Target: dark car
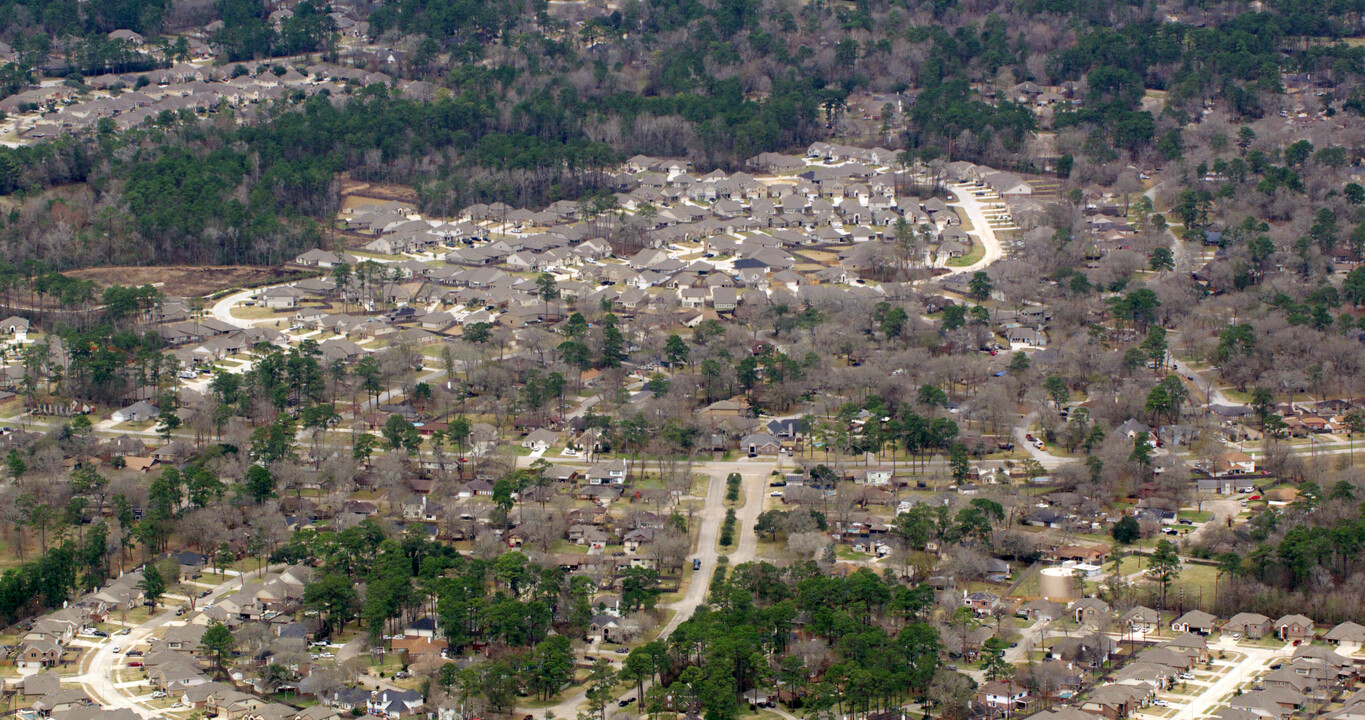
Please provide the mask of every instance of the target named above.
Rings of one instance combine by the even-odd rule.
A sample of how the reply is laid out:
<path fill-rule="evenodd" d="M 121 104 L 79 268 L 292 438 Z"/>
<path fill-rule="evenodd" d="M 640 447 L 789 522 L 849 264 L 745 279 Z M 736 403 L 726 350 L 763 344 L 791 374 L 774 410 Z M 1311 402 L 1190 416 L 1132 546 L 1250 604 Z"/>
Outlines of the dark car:
<path fill-rule="evenodd" d="M 635 702 L 635 698 L 630 697 L 622 699 L 618 702 L 618 706 L 623 708 L 629 706 Z"/>
<path fill-rule="evenodd" d="M 693 563 L 693 570 L 696 571 L 701 569 L 701 560 L 698 558 L 694 558 Z"/>

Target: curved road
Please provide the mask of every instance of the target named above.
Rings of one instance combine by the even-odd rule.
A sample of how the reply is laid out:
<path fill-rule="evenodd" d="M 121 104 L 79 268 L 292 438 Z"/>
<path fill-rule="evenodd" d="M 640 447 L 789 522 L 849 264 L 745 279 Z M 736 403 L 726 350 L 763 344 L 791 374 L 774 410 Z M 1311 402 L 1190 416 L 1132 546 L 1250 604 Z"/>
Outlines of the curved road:
<path fill-rule="evenodd" d="M 973 185 L 954 185 L 950 189 L 958 199 L 948 205 L 952 207 L 961 207 L 973 226 L 970 234 L 976 236 L 982 243 L 985 255 L 977 262 L 967 267 L 947 267 L 948 272 L 933 279 L 939 279 L 945 276 L 980 270 L 1003 258 L 1003 249 L 993 229 L 987 220 L 981 200 L 971 191 L 977 187 Z"/>

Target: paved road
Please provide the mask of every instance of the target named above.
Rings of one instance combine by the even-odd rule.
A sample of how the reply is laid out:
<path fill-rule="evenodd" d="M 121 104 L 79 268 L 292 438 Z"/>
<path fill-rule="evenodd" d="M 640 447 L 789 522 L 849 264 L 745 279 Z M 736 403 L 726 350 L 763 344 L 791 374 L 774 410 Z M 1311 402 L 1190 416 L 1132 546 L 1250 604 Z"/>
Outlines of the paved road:
<path fill-rule="evenodd" d="M 994 230 L 987 220 L 981 200 L 970 191 L 980 189 L 973 185 L 958 185 L 950 188 L 958 199 L 948 205 L 962 208 L 973 226 L 972 234 L 982 242 L 984 249 L 984 255 L 979 261 L 970 266 L 962 267 L 947 267 L 947 275 L 958 274 L 980 270 L 1003 258 L 1003 250 Z"/>
<path fill-rule="evenodd" d="M 1031 412 L 1023 417 L 1018 425 L 1012 429 L 1016 447 L 1022 448 L 1045 469 L 1051 471 L 1076 460 L 1072 458 L 1059 457 L 1037 448 L 1026 437 L 1029 427 L 1038 420 L 1038 412 Z"/>
<path fill-rule="evenodd" d="M 1211 403 L 1229 406 L 1241 406 L 1245 403 L 1233 400 L 1224 395 L 1218 387 L 1193 370 L 1184 362 L 1173 358 L 1172 363 L 1177 372 L 1183 377 L 1191 380 L 1199 390 L 1205 393 Z"/>
<path fill-rule="evenodd" d="M 210 309 L 210 313 L 216 320 L 241 328 L 249 328 L 253 326 L 250 321 L 233 316 L 230 309 L 255 294 L 256 290 L 243 290 L 228 295 L 216 302 Z"/>

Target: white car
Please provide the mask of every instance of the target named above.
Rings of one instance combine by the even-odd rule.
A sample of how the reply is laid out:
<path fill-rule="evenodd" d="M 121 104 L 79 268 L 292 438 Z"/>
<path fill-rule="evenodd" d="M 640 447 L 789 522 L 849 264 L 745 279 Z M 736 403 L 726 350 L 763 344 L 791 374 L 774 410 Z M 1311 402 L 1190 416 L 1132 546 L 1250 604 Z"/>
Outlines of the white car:
<path fill-rule="evenodd" d="M 118 645 L 115 645 L 112 649 L 112 653 L 117 654 L 121 653 L 122 651 L 122 647 Z"/>

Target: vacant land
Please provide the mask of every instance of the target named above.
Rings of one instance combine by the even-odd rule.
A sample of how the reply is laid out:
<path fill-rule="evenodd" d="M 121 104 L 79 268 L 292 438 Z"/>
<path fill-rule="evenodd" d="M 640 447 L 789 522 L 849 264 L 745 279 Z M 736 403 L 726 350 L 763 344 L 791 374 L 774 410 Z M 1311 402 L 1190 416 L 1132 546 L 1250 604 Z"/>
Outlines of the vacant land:
<path fill-rule="evenodd" d="M 67 271 L 67 275 L 92 280 L 102 287 L 115 284 L 130 286 L 152 285 L 168 296 L 196 297 L 235 287 L 248 287 L 286 282 L 307 277 L 312 273 L 288 269 L 238 266 L 168 266 L 146 267 L 128 266 L 98 267 Z"/>

